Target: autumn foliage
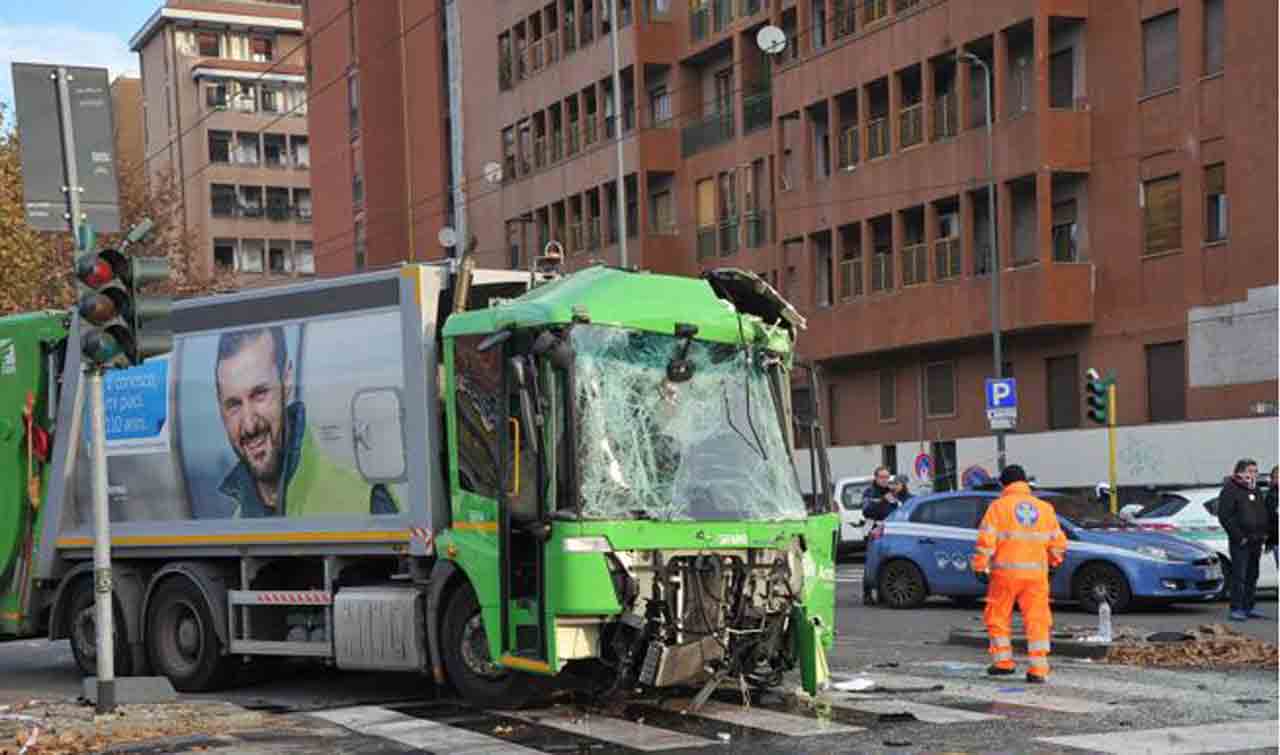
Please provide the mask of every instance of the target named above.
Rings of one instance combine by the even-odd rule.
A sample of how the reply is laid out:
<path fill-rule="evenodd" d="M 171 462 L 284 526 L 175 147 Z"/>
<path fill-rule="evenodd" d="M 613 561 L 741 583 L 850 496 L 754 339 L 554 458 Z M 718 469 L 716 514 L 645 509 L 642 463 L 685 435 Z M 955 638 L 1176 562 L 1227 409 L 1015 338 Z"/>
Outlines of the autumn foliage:
<path fill-rule="evenodd" d="M 17 132 L 11 127 L 9 113 L 0 105 L 0 315 L 50 308 L 69 308 L 76 295 L 71 269 L 75 250 L 71 234 L 34 231 L 26 224 L 23 199 L 22 169 Z M 122 225 L 125 230 L 148 216 L 155 225 L 147 239 L 129 249 L 131 254 L 169 257 L 172 280 L 164 293 L 183 297 L 233 290 L 231 274 L 219 271 L 207 275 L 199 256 L 202 250 L 183 222 L 181 188 L 172 175 L 152 176 L 149 181 L 144 165 L 118 164 Z M 122 238 L 122 234 L 98 235 L 97 248 L 115 246 Z"/>

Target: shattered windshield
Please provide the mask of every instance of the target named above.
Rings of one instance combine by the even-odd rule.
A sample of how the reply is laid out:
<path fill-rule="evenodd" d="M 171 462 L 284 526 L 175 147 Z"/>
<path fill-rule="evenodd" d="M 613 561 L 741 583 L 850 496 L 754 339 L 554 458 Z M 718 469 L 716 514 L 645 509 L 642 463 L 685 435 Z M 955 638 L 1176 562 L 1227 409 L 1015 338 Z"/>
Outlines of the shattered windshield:
<path fill-rule="evenodd" d="M 758 350 L 692 340 L 685 355 L 693 375 L 681 383 L 668 380 L 668 364 L 680 357 L 682 340 L 672 336 L 579 324 L 570 331 L 575 352 L 575 380 L 581 501 L 584 517 L 599 519 L 643 517 L 661 520 L 754 520 L 803 519 L 806 513 L 762 358 L 768 355 Z"/>

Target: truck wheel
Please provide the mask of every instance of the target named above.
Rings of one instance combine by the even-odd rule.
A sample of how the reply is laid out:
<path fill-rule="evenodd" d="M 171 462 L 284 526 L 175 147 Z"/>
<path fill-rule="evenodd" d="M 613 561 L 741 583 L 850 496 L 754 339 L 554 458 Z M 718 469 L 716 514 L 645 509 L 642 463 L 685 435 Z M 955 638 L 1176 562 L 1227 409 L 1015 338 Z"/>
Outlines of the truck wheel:
<path fill-rule="evenodd" d="M 529 702 L 537 692 L 538 680 L 530 676 L 499 667 L 491 658 L 479 604 L 473 589 L 469 584 L 463 584 L 447 600 L 441 628 L 441 645 L 444 664 L 450 681 L 461 696 L 477 706 L 491 708 L 518 708 Z"/>
<path fill-rule="evenodd" d="M 148 611 L 146 641 L 151 664 L 156 673 L 168 677 L 176 689 L 183 692 L 194 692 L 215 689 L 225 684 L 235 670 L 234 657 L 223 655 L 221 644 L 215 629 L 213 616 L 200 590 L 186 579 L 178 578 L 165 581 L 151 598 Z"/>
<path fill-rule="evenodd" d="M 1113 613 L 1118 613 L 1127 609 L 1132 601 L 1132 594 L 1127 580 L 1122 572 L 1111 564 L 1098 562 L 1082 567 L 1075 579 L 1075 592 L 1082 609 L 1087 613 L 1096 614 L 1101 603 L 1104 598 L 1109 602 Z"/>
<path fill-rule="evenodd" d="M 890 562 L 884 566 L 880 574 L 878 588 L 880 600 L 886 605 L 895 609 L 913 609 L 923 604 L 928 596 L 928 591 L 923 574 L 916 565 L 908 561 L 899 559 Z"/>
<path fill-rule="evenodd" d="M 73 589 L 68 616 L 68 633 L 74 658 L 84 677 L 97 675 L 96 603 L 92 578 L 80 579 Z M 127 633 L 121 611 L 115 605 L 113 616 L 114 643 L 115 647 L 114 676 L 129 676 L 133 673 L 132 656 L 128 649 Z"/>

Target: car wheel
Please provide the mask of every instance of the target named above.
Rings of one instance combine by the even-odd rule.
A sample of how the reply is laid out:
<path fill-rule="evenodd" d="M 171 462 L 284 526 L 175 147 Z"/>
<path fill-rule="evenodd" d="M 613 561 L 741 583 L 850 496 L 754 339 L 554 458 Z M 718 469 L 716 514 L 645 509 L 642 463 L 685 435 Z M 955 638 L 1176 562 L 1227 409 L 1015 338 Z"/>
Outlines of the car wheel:
<path fill-rule="evenodd" d="M 928 595 L 928 591 L 923 574 L 915 564 L 904 560 L 895 560 L 883 566 L 878 582 L 879 599 L 883 604 L 896 609 L 907 609 L 916 608 L 923 604 Z"/>
<path fill-rule="evenodd" d="M 1075 595 L 1083 610 L 1089 613 L 1096 614 L 1103 599 L 1110 603 L 1112 611 L 1117 613 L 1126 610 L 1132 602 L 1132 594 L 1127 579 L 1119 569 L 1109 563 L 1093 563 L 1082 567 L 1075 577 Z"/>

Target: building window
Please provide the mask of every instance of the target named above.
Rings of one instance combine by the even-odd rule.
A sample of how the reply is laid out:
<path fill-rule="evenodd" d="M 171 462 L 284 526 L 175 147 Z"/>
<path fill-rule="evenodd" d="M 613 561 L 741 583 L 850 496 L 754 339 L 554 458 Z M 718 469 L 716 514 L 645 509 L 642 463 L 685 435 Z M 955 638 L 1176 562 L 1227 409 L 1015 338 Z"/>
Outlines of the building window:
<path fill-rule="evenodd" d="M 1179 82 L 1178 23 L 1177 10 L 1143 21 L 1144 85 L 1143 94 L 1148 95 L 1165 91 L 1176 87 Z"/>
<path fill-rule="evenodd" d="M 1204 184 L 1206 215 L 1205 224 L 1207 242 L 1217 242 L 1226 240 L 1228 236 L 1228 199 L 1225 186 L 1225 165 L 1220 163 L 1204 168 Z"/>
<path fill-rule="evenodd" d="M 225 82 L 211 84 L 205 87 L 206 104 L 209 109 L 218 110 L 225 110 L 228 106 L 228 88 Z"/>
<path fill-rule="evenodd" d="M 670 234 L 676 231 L 675 208 L 672 194 L 669 189 L 654 193 L 651 197 L 651 208 L 650 212 L 653 226 L 652 230 L 656 233 L 663 234 Z"/>
<path fill-rule="evenodd" d="M 1148 181 L 1143 184 L 1144 220 L 1145 241 L 1144 246 L 1144 253 L 1149 255 L 1180 249 L 1181 221 L 1180 181 L 1178 174 Z"/>
<path fill-rule="evenodd" d="M 220 57 L 220 34 L 213 32 L 199 32 L 196 36 L 196 41 L 198 54 L 202 57 Z"/>
<path fill-rule="evenodd" d="M 650 91 L 650 110 L 651 122 L 655 125 L 664 124 L 670 121 L 672 117 L 670 95 L 667 87 L 665 85 L 656 87 Z"/>
<path fill-rule="evenodd" d="M 224 131 L 211 131 L 208 132 L 209 142 L 209 159 L 211 163 L 229 163 L 231 156 L 231 133 Z"/>
<path fill-rule="evenodd" d="M 264 271 L 264 260 L 265 248 L 264 241 L 260 239 L 244 239 L 240 241 L 238 272 L 260 273 Z"/>
<path fill-rule="evenodd" d="M 1046 359 L 1048 416 L 1050 429 L 1061 429 L 1080 427 L 1080 403 L 1079 368 L 1078 355 L 1066 356 Z"/>
<path fill-rule="evenodd" d="M 892 369 L 881 369 L 879 373 L 879 421 L 891 421 L 896 419 L 896 371 Z"/>
<path fill-rule="evenodd" d="M 1053 259 L 1057 262 L 1077 262 L 1077 203 L 1075 199 L 1055 203 L 1052 208 L 1052 227 Z"/>
<path fill-rule="evenodd" d="M 311 241 L 296 241 L 294 244 L 294 269 L 301 274 L 315 274 L 313 246 Z"/>
<path fill-rule="evenodd" d="M 834 297 L 834 282 L 832 276 L 832 256 L 830 243 L 828 235 L 810 237 L 814 252 L 815 280 L 815 300 L 818 307 L 828 307 L 832 305 Z"/>
<path fill-rule="evenodd" d="M 234 239 L 214 239 L 213 243 L 214 261 L 215 265 L 219 268 L 227 270 L 234 269 L 235 265 L 236 247 L 236 243 Z"/>
<path fill-rule="evenodd" d="M 930 417 L 944 417 L 953 416 L 956 412 L 955 362 L 941 362 L 927 365 L 925 377 L 926 385 L 926 414 Z"/>
<path fill-rule="evenodd" d="M 1186 388 L 1184 342 L 1178 342 L 1150 345 L 1146 347 L 1147 377 L 1147 395 L 1149 420 L 1153 422 L 1181 421 L 1186 419 Z"/>
<path fill-rule="evenodd" d="M 1222 72 L 1224 66 L 1224 54 L 1225 20 L 1224 12 L 1225 0 L 1205 0 L 1204 9 L 1204 51 L 1203 72 L 1206 76 Z"/>
<path fill-rule="evenodd" d="M 842 229 L 841 234 L 840 268 L 839 272 L 840 286 L 840 297 L 842 301 L 849 300 L 863 294 L 862 256 L 860 227 L 855 226 L 850 230 Z"/>
<path fill-rule="evenodd" d="M 271 62 L 273 55 L 273 42 L 270 38 L 264 37 L 252 37 L 250 45 L 251 59 L 256 62 Z"/>
<path fill-rule="evenodd" d="M 1050 107 L 1058 109 L 1070 109 L 1074 107 L 1074 48 L 1066 48 L 1051 55 L 1049 63 L 1050 95 Z"/>

